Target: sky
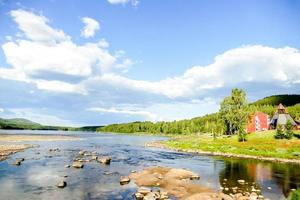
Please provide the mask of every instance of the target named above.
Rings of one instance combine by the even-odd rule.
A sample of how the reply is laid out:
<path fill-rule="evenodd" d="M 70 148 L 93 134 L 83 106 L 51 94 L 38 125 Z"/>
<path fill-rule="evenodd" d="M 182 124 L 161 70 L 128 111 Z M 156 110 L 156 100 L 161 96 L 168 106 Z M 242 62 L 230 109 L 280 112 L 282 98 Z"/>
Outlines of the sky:
<path fill-rule="evenodd" d="M 5 118 L 21 117 L 47 125 L 66 125 L 71 126 L 102 125 L 135 121 L 168 121 L 191 118 L 218 111 L 220 100 L 229 95 L 232 88 L 240 88 L 246 91 L 249 102 L 275 94 L 300 94 L 300 0 L 166 0 L 91 0 L 87 1 L 75 0 L 0 0 L 0 117 Z"/>

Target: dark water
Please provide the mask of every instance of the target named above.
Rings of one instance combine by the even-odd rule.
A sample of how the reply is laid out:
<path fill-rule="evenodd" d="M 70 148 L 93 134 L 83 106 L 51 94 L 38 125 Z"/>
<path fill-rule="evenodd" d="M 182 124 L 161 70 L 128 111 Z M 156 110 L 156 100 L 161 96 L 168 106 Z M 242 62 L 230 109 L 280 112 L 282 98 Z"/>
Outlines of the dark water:
<path fill-rule="evenodd" d="M 237 179 L 243 179 L 250 183 L 240 188 L 245 190 L 253 185 L 258 189 L 260 189 L 264 197 L 274 200 L 281 199 L 286 199 L 291 189 L 300 188 L 300 165 L 280 164 L 240 159 L 227 159 L 216 157 L 204 156 L 143 147 L 143 143 L 166 139 L 161 137 L 147 136 L 135 136 L 100 134 L 96 133 L 45 131 L 1 131 L 0 133 L 6 133 L 13 134 L 17 133 L 36 134 L 73 135 L 83 139 L 76 141 L 36 142 L 26 142 L 24 143 L 38 144 L 39 147 L 26 150 L 25 152 L 20 152 L 12 156 L 8 160 L 0 162 L 0 199 L 107 199 L 133 199 L 132 194 L 137 190 L 133 182 L 127 185 L 120 186 L 119 181 L 120 176 L 127 175 L 133 170 L 140 170 L 148 166 L 158 165 L 179 168 L 186 168 L 199 174 L 202 178 L 196 183 L 218 190 L 222 187 L 232 187 L 239 186 Z M 84 169 L 64 168 L 64 165 L 71 164 L 73 159 L 81 149 L 91 151 L 96 151 L 101 155 L 108 155 L 112 157 L 111 165 L 106 166 L 95 162 L 85 163 Z M 26 159 L 21 166 L 15 166 L 11 165 L 15 158 L 23 157 Z M 64 178 L 67 182 L 68 186 L 63 189 L 56 188 L 56 184 Z M 59 148 L 61 152 L 49 153 L 49 148 Z M 63 178 L 64 174 L 69 177 Z M 229 179 L 225 182 L 222 180 Z M 51 159 L 48 155 L 52 155 Z M 271 191 L 268 187 L 272 187 Z"/>

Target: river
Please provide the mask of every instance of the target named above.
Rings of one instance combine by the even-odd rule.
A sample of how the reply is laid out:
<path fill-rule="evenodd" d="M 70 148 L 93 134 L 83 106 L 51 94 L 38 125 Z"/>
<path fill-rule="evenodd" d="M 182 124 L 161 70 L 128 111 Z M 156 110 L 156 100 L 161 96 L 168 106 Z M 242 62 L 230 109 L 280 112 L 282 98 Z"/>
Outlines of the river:
<path fill-rule="evenodd" d="M 126 176 L 133 170 L 141 170 L 146 167 L 156 165 L 177 168 L 185 168 L 199 174 L 201 178 L 195 183 L 218 190 L 222 187 L 228 187 L 229 188 L 237 186 L 244 189 L 253 185 L 261 190 L 263 196 L 272 200 L 286 199 L 291 189 L 300 188 L 300 166 L 298 165 L 266 162 L 242 159 L 218 157 L 176 152 L 162 149 L 152 148 L 145 148 L 144 144 L 152 141 L 163 140 L 167 138 L 155 136 L 139 136 L 104 134 L 84 132 L 38 131 L 1 131 L 0 133 L 11 134 L 33 134 L 70 135 L 81 138 L 81 140 L 70 141 L 40 142 L 23 142 L 27 144 L 36 144 L 40 146 L 13 155 L 7 160 L 0 162 L 0 199 L 73 199 L 134 199 L 133 194 L 136 190 L 135 184 L 131 182 L 127 185 L 120 186 L 119 182 L 120 176 Z M 80 150 L 96 151 L 101 155 L 108 155 L 112 157 L 112 161 L 110 165 L 102 165 L 96 162 L 88 162 L 83 169 L 65 168 L 64 165 L 72 163 L 73 158 L 77 155 Z M 26 160 L 19 166 L 14 166 L 11 164 L 15 159 L 23 156 Z M 56 184 L 64 178 L 68 185 L 63 189 L 57 188 Z M 249 184 L 241 186 L 236 181 L 243 178 Z M 60 148 L 59 152 L 52 153 L 48 152 L 50 148 Z"/>

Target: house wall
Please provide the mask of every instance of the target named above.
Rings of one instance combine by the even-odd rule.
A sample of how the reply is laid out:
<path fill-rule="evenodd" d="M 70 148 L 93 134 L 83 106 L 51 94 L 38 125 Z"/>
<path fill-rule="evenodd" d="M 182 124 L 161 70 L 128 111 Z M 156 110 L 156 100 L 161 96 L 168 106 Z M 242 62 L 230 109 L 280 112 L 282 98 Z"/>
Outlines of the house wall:
<path fill-rule="evenodd" d="M 247 124 L 247 132 L 249 133 L 257 131 L 261 131 L 268 130 L 269 122 L 268 115 L 264 113 L 260 112 L 258 112 L 254 114 L 250 117 L 250 119 Z"/>

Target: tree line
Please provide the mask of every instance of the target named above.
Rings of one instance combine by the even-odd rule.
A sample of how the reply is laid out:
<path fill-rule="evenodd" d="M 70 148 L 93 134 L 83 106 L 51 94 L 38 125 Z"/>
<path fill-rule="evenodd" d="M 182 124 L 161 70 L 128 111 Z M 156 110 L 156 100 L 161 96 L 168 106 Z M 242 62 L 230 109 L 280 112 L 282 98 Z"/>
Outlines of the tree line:
<path fill-rule="evenodd" d="M 284 100 L 283 95 L 279 95 L 279 100 L 275 96 L 271 96 L 270 99 L 266 98 L 250 104 L 248 104 L 245 91 L 238 89 L 233 89 L 230 96 L 224 98 L 220 105 L 220 109 L 219 112 L 205 115 L 201 117 L 198 117 L 186 120 L 178 120 L 169 122 L 165 121 L 155 122 L 146 121 L 142 122 L 140 121 L 128 123 L 113 124 L 98 128 L 97 131 L 127 133 L 141 133 L 164 134 L 191 134 L 212 133 L 215 135 L 229 134 L 227 135 L 238 134 L 243 142 L 245 138 L 245 127 L 249 117 L 253 113 L 257 111 L 263 112 L 269 115 L 270 119 L 276 111 L 277 101 Z M 297 95 L 288 95 L 289 105 L 291 101 L 298 104 L 292 106 L 288 106 L 287 110 L 294 119 L 300 120 L 300 100 Z"/>

